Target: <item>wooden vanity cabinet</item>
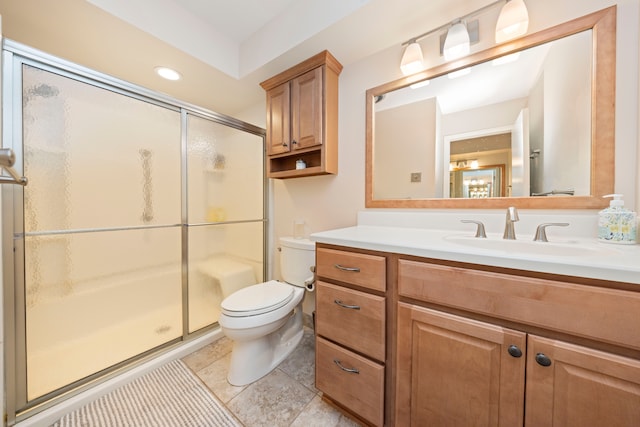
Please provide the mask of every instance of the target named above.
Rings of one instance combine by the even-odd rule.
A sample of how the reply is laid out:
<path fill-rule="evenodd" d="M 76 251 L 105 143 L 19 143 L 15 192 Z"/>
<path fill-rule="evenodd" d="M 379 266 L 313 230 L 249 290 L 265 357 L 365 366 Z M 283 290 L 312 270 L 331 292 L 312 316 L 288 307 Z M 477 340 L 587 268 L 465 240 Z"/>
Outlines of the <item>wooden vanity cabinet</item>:
<path fill-rule="evenodd" d="M 267 110 L 267 153 L 268 157 L 267 176 L 271 178 L 288 178 L 324 174 L 337 174 L 338 106 L 338 78 L 343 66 L 327 51 L 323 52 L 261 83 L 266 92 Z M 297 160 L 303 160 L 307 166 L 303 169 L 296 169 Z"/>
<path fill-rule="evenodd" d="M 386 341 L 387 313 L 386 285 L 387 259 L 384 255 L 316 244 L 316 388 L 323 392 L 323 397 L 367 424 L 378 426 L 385 425 L 385 382 L 387 356 Z"/>
<path fill-rule="evenodd" d="M 493 271 L 485 271 L 421 261 L 399 259 L 397 281 L 399 301 L 397 330 L 395 426 L 445 425 L 450 426 L 633 426 L 640 425 L 640 340 L 640 292 L 626 290 Z"/>

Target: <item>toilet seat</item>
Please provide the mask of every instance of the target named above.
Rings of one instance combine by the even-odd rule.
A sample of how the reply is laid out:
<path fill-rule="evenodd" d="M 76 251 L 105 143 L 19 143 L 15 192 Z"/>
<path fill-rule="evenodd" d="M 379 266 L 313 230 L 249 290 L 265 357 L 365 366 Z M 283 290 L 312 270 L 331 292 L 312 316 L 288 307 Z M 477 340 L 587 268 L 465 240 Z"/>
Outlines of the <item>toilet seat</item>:
<path fill-rule="evenodd" d="M 242 288 L 223 300 L 221 304 L 222 312 L 228 316 L 233 317 L 244 317 L 257 315 L 273 311 L 287 304 L 293 298 L 294 292 L 293 286 L 274 280 Z"/>

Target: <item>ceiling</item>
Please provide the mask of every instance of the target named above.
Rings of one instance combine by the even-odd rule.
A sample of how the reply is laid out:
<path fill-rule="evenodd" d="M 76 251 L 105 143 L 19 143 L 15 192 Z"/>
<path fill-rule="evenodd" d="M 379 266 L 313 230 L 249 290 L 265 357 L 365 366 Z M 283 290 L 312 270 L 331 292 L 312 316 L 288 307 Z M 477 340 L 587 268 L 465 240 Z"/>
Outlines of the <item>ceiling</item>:
<path fill-rule="evenodd" d="M 392 46 L 398 46 L 398 57 L 402 54 L 401 43 L 414 36 L 487 4 L 489 0 L 378 0 L 138 0 L 86 0 L 88 2 L 220 71 L 229 78 L 255 87 L 257 96 L 262 96 L 258 83 L 327 48 L 345 66 Z"/>

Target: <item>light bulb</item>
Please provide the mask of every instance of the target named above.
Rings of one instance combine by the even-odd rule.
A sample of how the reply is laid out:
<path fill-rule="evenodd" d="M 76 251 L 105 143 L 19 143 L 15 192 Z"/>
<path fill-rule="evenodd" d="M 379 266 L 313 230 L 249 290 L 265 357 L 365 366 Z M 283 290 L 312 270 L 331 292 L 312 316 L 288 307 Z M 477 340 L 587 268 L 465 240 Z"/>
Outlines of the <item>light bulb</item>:
<path fill-rule="evenodd" d="M 496 26 L 495 35 L 496 43 L 501 43 L 524 34 L 527 32 L 529 20 L 528 13 L 524 0 L 508 0 L 501 10 Z"/>
<path fill-rule="evenodd" d="M 409 75 L 423 70 L 424 68 L 422 51 L 420 45 L 416 41 L 412 41 L 406 48 L 401 61 L 401 70 L 404 75 Z"/>

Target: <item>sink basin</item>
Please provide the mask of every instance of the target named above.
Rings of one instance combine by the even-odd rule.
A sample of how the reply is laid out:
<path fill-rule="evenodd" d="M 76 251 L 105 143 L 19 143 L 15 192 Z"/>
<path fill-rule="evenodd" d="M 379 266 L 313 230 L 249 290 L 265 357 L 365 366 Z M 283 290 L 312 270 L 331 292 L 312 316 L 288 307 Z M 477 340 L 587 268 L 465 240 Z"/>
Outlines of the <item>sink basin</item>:
<path fill-rule="evenodd" d="M 514 254 L 570 257 L 582 257 L 605 256 L 614 255 L 618 253 L 615 249 L 606 247 L 599 244 L 574 241 L 558 242 L 538 242 L 530 240 L 507 240 L 499 238 L 477 238 L 469 236 L 453 235 L 455 236 L 445 236 L 445 240 L 452 243 L 472 248 L 503 252 Z"/>

